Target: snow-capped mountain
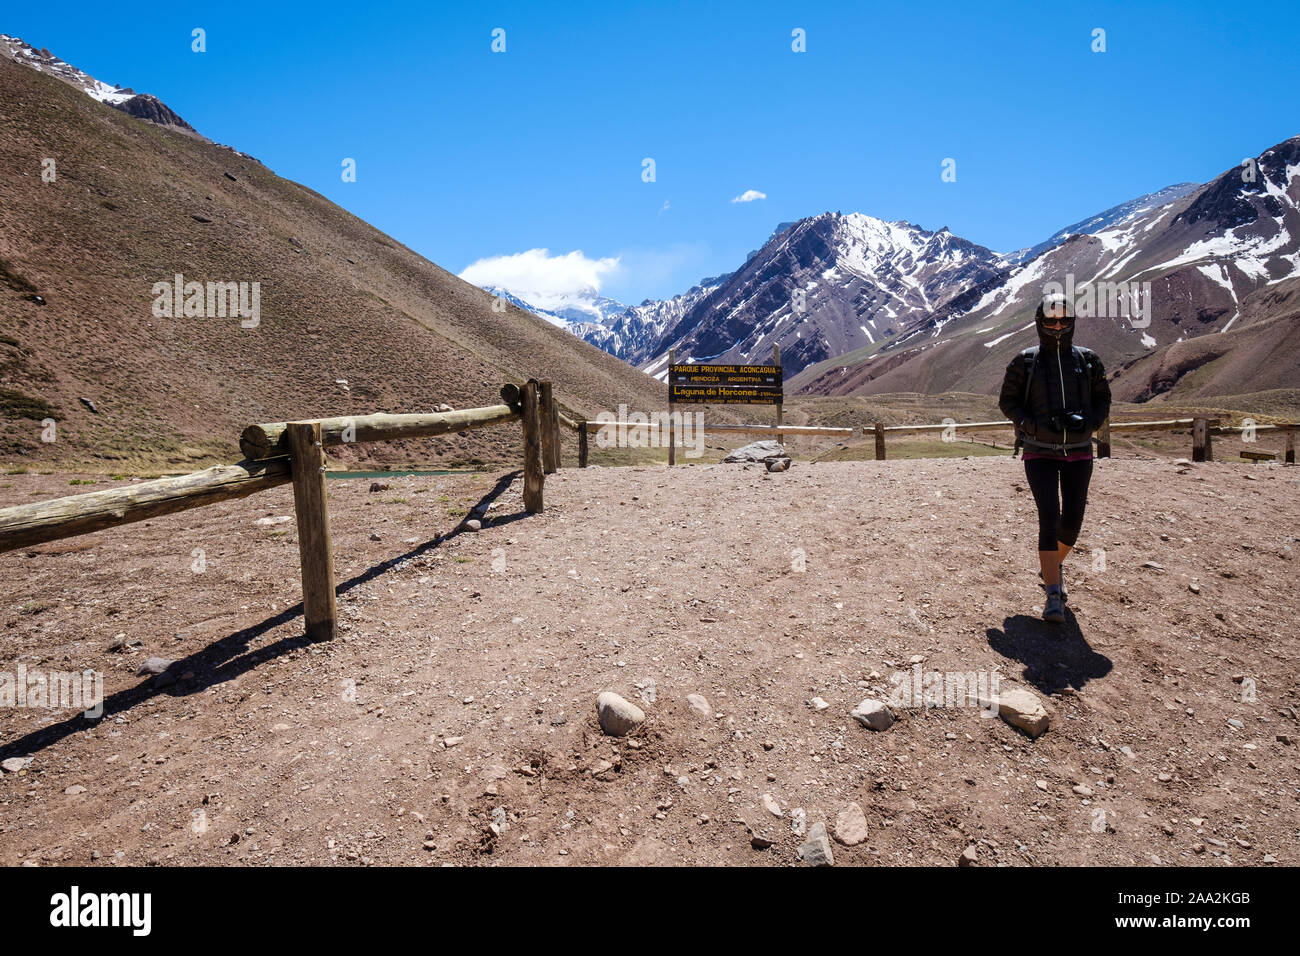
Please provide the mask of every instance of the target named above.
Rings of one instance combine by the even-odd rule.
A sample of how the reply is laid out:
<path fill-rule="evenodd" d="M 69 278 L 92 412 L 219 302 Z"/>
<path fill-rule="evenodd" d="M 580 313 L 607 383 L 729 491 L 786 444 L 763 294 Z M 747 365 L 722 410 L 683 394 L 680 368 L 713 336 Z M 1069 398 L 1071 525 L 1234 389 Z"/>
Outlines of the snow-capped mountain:
<path fill-rule="evenodd" d="M 496 285 L 484 285 L 484 290 L 523 310 L 531 313 L 612 354 L 617 355 L 617 337 L 608 327 L 628 310 L 627 306 L 612 299 L 595 294 L 547 298 L 557 307 L 545 308 Z"/>
<path fill-rule="evenodd" d="M 1200 188 L 1202 184 L 1194 183 L 1179 183 L 1125 202 L 1083 220 L 1066 226 L 1036 245 L 1007 254 L 1002 257 L 1006 264 L 1014 266 L 1030 261 L 1046 251 L 1059 245 L 1072 235 L 1081 234 L 1095 234 L 1106 229 L 1116 228 L 1151 210 L 1168 204 Z"/>
<path fill-rule="evenodd" d="M 601 347 L 632 364 L 639 364 L 649 355 L 653 355 L 656 347 L 667 331 L 678 323 L 684 315 L 728 277 L 705 278 L 686 292 L 665 300 L 645 300 L 640 305 L 627 308 L 623 313 L 613 318 L 608 327 L 610 345 Z"/>
<path fill-rule="evenodd" d="M 18 38 L 0 34 L 0 54 L 37 71 L 48 74 L 82 91 L 92 98 L 141 119 L 191 135 L 198 135 L 193 127 L 158 99 L 150 94 L 138 94 L 130 88 L 112 87 L 55 56 L 46 49 L 37 49 Z"/>
<path fill-rule="evenodd" d="M 1032 314 L 1048 283 L 1072 289 L 1081 315 L 1075 341 L 1098 350 L 1113 377 L 1112 388 L 1121 400 L 1145 401 L 1177 391 L 1179 395 L 1227 395 L 1297 387 L 1300 377 L 1300 138 L 1295 136 L 1182 196 L 1117 217 L 1098 216 L 1104 227 L 1091 234 L 1073 234 L 1060 243 L 934 311 L 874 354 L 826 362 L 807 370 L 791 388 L 825 394 L 863 394 L 900 391 L 987 391 L 996 386 L 1012 353 L 1035 343 Z"/>
<path fill-rule="evenodd" d="M 770 240 L 741 267 L 695 300 L 643 358 L 643 370 L 663 379 L 670 349 L 675 349 L 680 359 L 744 363 L 770 362 L 773 345 L 780 345 L 784 373 L 789 377 L 808 365 L 894 336 L 914 318 L 927 315 L 966 290 L 999 274 L 998 254 L 953 235 L 946 227 L 934 233 L 907 222 L 887 222 L 864 214 L 829 212 L 777 228 Z"/>

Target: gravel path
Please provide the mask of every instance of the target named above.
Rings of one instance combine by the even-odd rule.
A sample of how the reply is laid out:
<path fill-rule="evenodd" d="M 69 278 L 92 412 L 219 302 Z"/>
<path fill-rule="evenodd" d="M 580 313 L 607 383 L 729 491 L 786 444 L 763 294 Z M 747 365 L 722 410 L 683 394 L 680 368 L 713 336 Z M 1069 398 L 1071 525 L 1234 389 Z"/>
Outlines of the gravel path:
<path fill-rule="evenodd" d="M 0 758 L 34 758 L 20 771 L 0 775 L 0 863 L 679 864 L 792 865 L 815 823 L 827 824 L 836 864 L 955 864 L 965 850 L 981 864 L 1297 864 L 1299 773 L 1293 580 L 1300 521 L 1300 472 L 1292 468 L 1124 459 L 1099 462 L 1079 551 L 1067 563 L 1070 622 L 1056 631 L 1039 622 L 1033 506 L 1018 461 L 983 459 L 820 463 L 769 476 L 757 465 L 565 470 L 547 480 L 545 515 L 523 518 L 519 483 L 497 475 L 391 478 L 389 490 L 370 494 L 368 481 L 329 482 L 343 633 L 332 644 L 306 645 L 301 639 L 294 522 L 255 523 L 293 514 L 289 489 L 0 556 L 0 671 L 103 671 L 107 713 L 97 724 L 39 708 L 0 708 Z M 862 698 L 889 699 L 895 677 L 917 674 L 991 674 L 1046 701 L 1052 728 L 1036 740 L 973 706 L 892 707 L 897 723 L 876 733 L 849 717 Z M 595 699 L 609 689 L 638 705 L 647 718 L 628 738 L 605 737 L 596 722 Z M 80 491 L 60 475 L 0 478 L 0 506 Z M 486 529 L 450 534 L 476 504 L 491 502 Z M 181 661 L 161 679 L 135 676 L 144 659 L 157 656 Z M 687 705 L 692 693 L 708 700 L 708 717 Z"/>

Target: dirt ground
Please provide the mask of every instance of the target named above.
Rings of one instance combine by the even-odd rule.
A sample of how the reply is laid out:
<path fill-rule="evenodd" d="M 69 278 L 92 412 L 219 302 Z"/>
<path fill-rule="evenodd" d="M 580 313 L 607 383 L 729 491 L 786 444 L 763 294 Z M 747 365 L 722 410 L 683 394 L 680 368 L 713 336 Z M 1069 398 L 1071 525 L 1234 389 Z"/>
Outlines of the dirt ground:
<path fill-rule="evenodd" d="M 1033 506 L 1018 460 L 977 459 L 806 463 L 769 477 L 759 465 L 567 469 L 547 479 L 545 514 L 524 518 L 519 482 L 502 475 L 402 477 L 373 494 L 366 479 L 328 482 L 342 630 L 334 642 L 310 645 L 302 639 L 295 524 L 255 522 L 293 514 L 289 488 L 0 556 L 0 670 L 103 671 L 107 697 L 103 719 L 32 708 L 0 709 L 0 758 L 32 758 L 22 770 L 0 775 L 0 864 L 683 864 L 796 865 L 802 831 L 857 802 L 866 816 L 865 842 L 834 846 L 835 864 L 952 864 L 971 846 L 980 864 L 1300 864 L 1300 766 L 1294 583 L 1300 527 L 1300 470 L 1281 466 L 1118 459 L 1099 462 L 1079 551 L 1067 562 L 1070 620 L 1062 629 L 1040 623 Z M 894 708 L 898 723 L 874 733 L 848 714 L 863 697 L 887 698 L 892 675 L 918 664 L 927 672 L 990 672 L 1047 700 L 1052 728 L 1036 740 L 973 707 Z M 0 507 L 79 491 L 68 475 L 0 477 Z M 601 734 L 594 702 L 607 689 L 642 707 L 647 720 L 626 739 Z M 492 504 L 483 531 L 452 533 L 476 504 Z M 135 676 L 151 655 L 182 661 L 162 678 Z M 686 695 L 706 696 L 712 716 L 691 711 Z"/>

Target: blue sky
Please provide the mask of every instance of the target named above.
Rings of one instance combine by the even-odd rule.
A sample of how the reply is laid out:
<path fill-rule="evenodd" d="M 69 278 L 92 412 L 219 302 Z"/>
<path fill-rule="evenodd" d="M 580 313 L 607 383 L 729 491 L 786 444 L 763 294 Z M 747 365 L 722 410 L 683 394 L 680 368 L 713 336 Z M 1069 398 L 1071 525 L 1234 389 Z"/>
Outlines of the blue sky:
<path fill-rule="evenodd" d="M 950 230 L 1001 252 L 1032 244 L 1068 223 L 1170 183 L 1205 180 L 1299 131 L 1300 20 L 1294 3 L 997 3 L 746 3 L 368 4 L 322 0 L 311 4 L 133 2 L 119 16 L 103 5 L 8 4 L 0 27 L 105 80 L 159 96 L 205 135 L 249 153 L 278 173 L 316 190 L 454 273 L 481 259 L 549 249 L 513 265 L 556 283 L 597 281 L 602 293 L 628 302 L 680 293 L 700 278 L 734 269 L 778 224 L 833 209 Z M 190 51 L 194 27 L 206 29 L 207 53 Z M 357 160 L 357 182 L 341 181 L 343 158 Z M 791 51 L 793 29 L 806 30 L 806 53 Z M 956 182 L 940 180 L 945 158 L 956 160 Z M 491 51 L 494 28 L 505 29 L 506 52 Z M 1095 28 L 1105 29 L 1106 52 L 1091 51 Z M 655 159 L 656 182 L 641 178 L 646 157 Z M 732 203 L 749 189 L 767 198 Z"/>

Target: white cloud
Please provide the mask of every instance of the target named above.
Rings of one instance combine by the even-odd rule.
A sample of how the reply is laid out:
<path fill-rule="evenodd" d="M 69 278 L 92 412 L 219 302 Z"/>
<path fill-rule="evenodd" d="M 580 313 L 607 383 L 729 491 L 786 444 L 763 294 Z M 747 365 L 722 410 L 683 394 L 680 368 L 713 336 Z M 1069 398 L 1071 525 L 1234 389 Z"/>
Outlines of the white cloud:
<path fill-rule="evenodd" d="M 480 287 L 493 286 L 501 288 L 536 306 L 546 309 L 562 308 L 577 296 L 598 294 L 604 279 L 617 273 L 620 268 L 619 257 L 595 259 L 588 258 L 579 249 L 564 255 L 552 256 L 546 248 L 536 248 L 521 253 L 484 258 L 472 263 L 460 273 L 460 278 Z"/>
<path fill-rule="evenodd" d="M 753 189 L 749 189 L 731 200 L 732 203 L 745 203 L 768 198 L 765 193 Z"/>

